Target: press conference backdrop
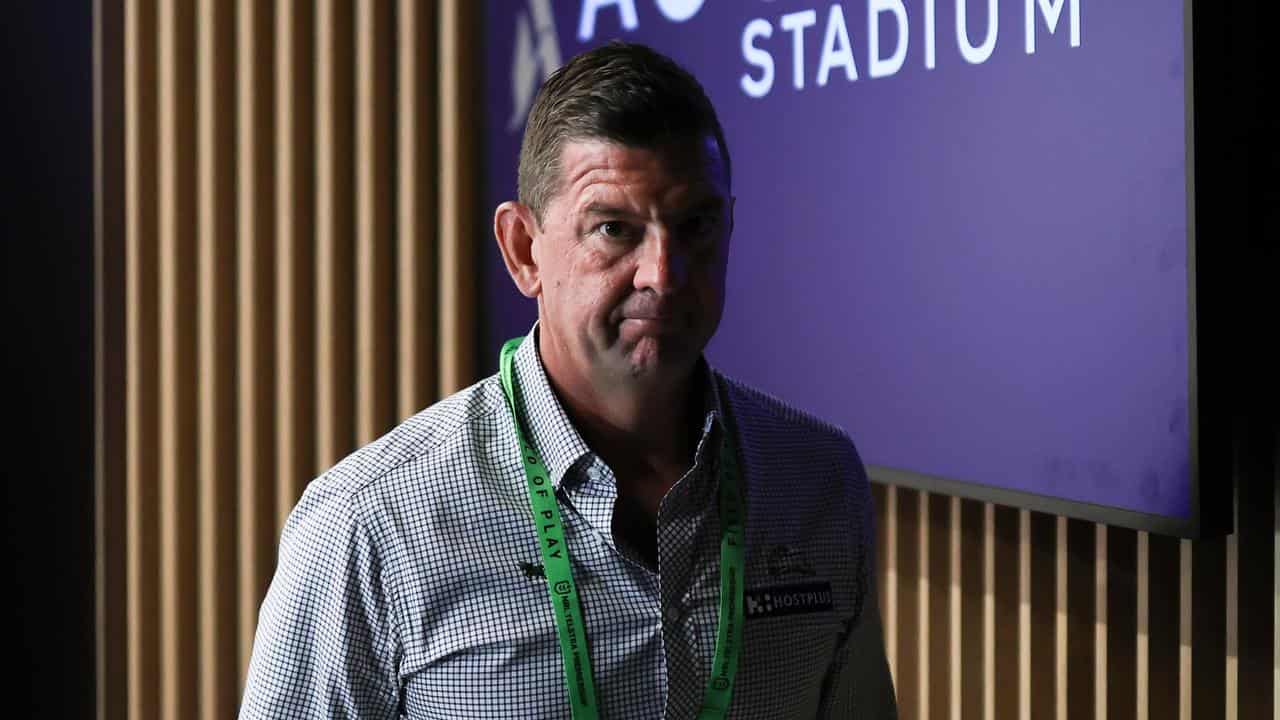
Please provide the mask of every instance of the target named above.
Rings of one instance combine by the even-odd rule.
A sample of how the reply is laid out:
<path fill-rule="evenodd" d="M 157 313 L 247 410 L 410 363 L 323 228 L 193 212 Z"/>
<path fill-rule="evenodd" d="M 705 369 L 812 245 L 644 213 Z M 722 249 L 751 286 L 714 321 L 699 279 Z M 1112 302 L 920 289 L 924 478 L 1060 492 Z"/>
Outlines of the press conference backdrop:
<path fill-rule="evenodd" d="M 486 206 L 516 196 L 515 170 L 524 121 L 541 80 L 573 54 L 616 38 L 648 44 L 676 58 L 699 78 L 721 116 L 733 160 L 736 210 L 724 321 L 708 352 L 714 365 L 848 429 L 877 480 L 1138 528 L 1191 535 L 1204 531 L 1198 478 L 1210 457 L 1198 455 L 1198 423 L 1191 176 L 1190 9 L 1179 2 L 1084 3 L 1077 0 L 858 0 L 854 2 L 653 0 L 488 0 L 486 16 Z M 537 308 L 515 292 L 491 243 L 486 257 L 485 334 L 489 348 L 528 329 Z"/>

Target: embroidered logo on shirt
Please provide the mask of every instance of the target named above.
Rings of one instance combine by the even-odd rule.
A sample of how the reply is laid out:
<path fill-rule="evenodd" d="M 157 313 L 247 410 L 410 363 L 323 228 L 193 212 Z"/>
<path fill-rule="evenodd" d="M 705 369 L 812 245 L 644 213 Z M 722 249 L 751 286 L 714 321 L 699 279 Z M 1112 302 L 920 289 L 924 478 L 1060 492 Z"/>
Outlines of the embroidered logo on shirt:
<path fill-rule="evenodd" d="M 767 573 L 772 577 L 778 578 L 788 575 L 798 575 L 811 577 L 816 574 L 811 564 L 801 551 L 792 546 L 784 544 L 767 546 L 765 553 Z"/>
<path fill-rule="evenodd" d="M 545 570 L 543 564 L 537 564 L 521 561 L 519 565 L 526 578 L 532 579 L 535 578 L 545 578 Z"/>
<path fill-rule="evenodd" d="M 746 615 L 748 619 L 809 613 L 832 610 L 833 606 L 830 581 L 806 583 L 772 587 L 746 591 L 745 595 Z"/>

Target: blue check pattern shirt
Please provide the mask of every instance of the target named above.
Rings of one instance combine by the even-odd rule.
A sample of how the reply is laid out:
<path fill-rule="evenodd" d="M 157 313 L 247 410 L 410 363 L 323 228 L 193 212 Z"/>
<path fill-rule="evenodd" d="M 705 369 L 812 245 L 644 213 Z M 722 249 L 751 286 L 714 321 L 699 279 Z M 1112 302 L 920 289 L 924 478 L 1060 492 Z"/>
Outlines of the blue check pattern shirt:
<path fill-rule="evenodd" d="M 266 718 L 571 718 L 559 648 L 512 417 L 495 375 L 426 409 L 311 482 L 283 529 L 277 568 L 261 610 L 240 718 Z M 553 477 L 583 611 L 601 714 L 604 718 L 695 718 L 707 685 L 715 643 L 719 603 L 718 448 L 727 410 L 736 430 L 747 513 L 746 624 L 730 717 L 736 719 L 892 717 L 894 710 L 872 587 L 872 509 L 864 467 L 845 433 L 721 375 L 703 364 L 706 414 L 693 466 L 663 500 L 658 518 L 658 573 L 612 535 L 612 511 L 617 495 L 612 473 L 572 426 L 548 382 L 536 350 L 536 325 L 513 361 L 526 427 Z"/>

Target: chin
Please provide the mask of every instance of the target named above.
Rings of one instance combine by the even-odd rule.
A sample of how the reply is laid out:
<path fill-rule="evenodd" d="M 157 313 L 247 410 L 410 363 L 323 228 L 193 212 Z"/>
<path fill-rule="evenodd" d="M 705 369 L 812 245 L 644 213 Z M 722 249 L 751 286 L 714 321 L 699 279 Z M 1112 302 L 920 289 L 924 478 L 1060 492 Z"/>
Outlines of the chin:
<path fill-rule="evenodd" d="M 690 371 L 696 362 L 699 354 L 689 343 L 680 338 L 669 336 L 645 336 L 636 341 L 627 351 L 628 371 L 630 377 L 637 380 L 644 379 L 659 383 L 678 379 Z"/>

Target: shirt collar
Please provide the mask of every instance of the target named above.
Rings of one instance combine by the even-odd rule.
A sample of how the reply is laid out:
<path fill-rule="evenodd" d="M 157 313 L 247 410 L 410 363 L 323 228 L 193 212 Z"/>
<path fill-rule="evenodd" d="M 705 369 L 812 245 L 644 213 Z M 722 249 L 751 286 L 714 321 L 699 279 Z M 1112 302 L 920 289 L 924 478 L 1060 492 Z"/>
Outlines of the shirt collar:
<path fill-rule="evenodd" d="M 539 453 L 550 475 L 554 489 L 558 489 L 570 468 L 581 459 L 591 454 L 589 447 L 569 419 L 548 381 L 537 347 L 538 326 L 536 322 L 515 353 L 513 365 L 522 405 L 519 409 L 528 439 Z"/>
<path fill-rule="evenodd" d="M 538 351 L 538 324 L 536 321 L 513 357 L 513 369 L 519 389 L 521 418 L 529 440 L 541 455 L 555 489 L 559 489 L 569 471 L 584 458 L 593 458 L 594 454 L 570 420 L 549 382 Z M 699 358 L 695 371 L 703 397 L 702 404 L 700 438 L 697 444 L 697 458 L 700 462 L 709 439 L 716 437 L 714 430 L 724 428 L 722 400 L 716 374 L 704 358 Z"/>

